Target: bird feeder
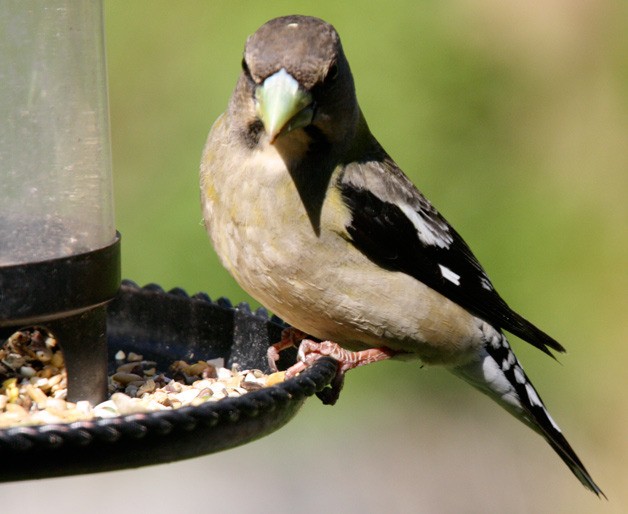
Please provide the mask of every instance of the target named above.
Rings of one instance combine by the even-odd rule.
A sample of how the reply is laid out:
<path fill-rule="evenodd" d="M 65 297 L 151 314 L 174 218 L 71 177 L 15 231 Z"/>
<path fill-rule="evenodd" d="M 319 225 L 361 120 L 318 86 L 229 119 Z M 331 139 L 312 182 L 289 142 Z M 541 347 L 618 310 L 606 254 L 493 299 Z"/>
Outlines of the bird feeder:
<path fill-rule="evenodd" d="M 106 393 L 107 376 L 106 303 L 114 297 L 120 282 L 119 237 L 115 232 L 113 202 L 102 10 L 98 2 L 57 0 L 44 2 L 32 0 L 11 0 L 3 4 L 0 14 L 0 199 L 0 329 L 3 334 L 25 325 L 45 325 L 58 339 L 62 347 L 68 372 L 68 398 L 101 402 Z"/>
<path fill-rule="evenodd" d="M 261 311 L 253 312 L 245 305 L 233 307 L 227 300 L 212 301 L 202 293 L 191 297 L 179 289 L 167 292 L 156 286 L 139 287 L 129 282 L 120 283 L 120 235 L 115 231 L 112 188 L 102 3 L 94 0 L 7 0 L 0 11 L 0 258 L 0 341 L 22 327 L 44 326 L 59 341 L 65 360 L 68 381 L 67 400 L 88 400 L 95 405 L 107 396 L 108 371 L 120 351 L 141 353 L 162 366 L 177 359 L 224 359 L 227 366 L 268 369 L 267 347 L 279 340 L 284 324 Z M 244 395 L 195 406 L 44 425 L 19 425 L 0 428 L 0 482 L 112 470 L 166 462 L 211 453 L 251 441 L 278 429 L 294 416 L 306 398 L 326 388 L 336 373 L 336 363 L 325 357 L 297 377 Z M 283 354 L 279 364 L 283 369 L 294 362 L 296 352 Z"/>

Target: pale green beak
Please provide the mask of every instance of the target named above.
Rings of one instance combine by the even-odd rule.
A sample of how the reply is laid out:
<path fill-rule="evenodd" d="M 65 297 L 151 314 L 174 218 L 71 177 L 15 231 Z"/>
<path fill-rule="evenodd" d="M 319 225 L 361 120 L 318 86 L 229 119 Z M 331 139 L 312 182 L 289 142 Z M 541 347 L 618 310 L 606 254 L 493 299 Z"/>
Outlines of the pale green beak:
<path fill-rule="evenodd" d="M 311 123 L 313 116 L 313 103 L 311 94 L 300 88 L 298 81 L 282 68 L 282 69 L 266 79 L 257 89 L 255 93 L 257 114 L 261 120 L 272 144 L 280 135 L 301 127 L 305 127 Z"/>

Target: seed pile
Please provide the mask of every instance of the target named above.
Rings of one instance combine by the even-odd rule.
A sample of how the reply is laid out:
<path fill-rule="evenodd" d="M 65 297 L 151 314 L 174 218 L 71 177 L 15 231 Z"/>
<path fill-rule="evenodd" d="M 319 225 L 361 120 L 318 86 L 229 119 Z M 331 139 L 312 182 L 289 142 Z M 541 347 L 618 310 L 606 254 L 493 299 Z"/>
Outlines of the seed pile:
<path fill-rule="evenodd" d="M 62 353 L 56 339 L 44 330 L 35 328 L 14 333 L 0 348 L 0 428 L 22 425 L 61 423 L 117 416 L 134 413 L 177 408 L 189 405 L 196 406 L 207 401 L 215 401 L 227 397 L 235 397 L 284 381 L 283 371 L 267 375 L 258 370 L 248 370 L 226 369 L 222 359 L 192 363 L 174 361 L 165 372 L 158 370 L 157 363 L 134 353 L 118 352 L 115 356 L 117 369 L 109 378 L 109 399 L 95 406 L 86 401 L 66 402 L 67 388 L 67 377 Z"/>

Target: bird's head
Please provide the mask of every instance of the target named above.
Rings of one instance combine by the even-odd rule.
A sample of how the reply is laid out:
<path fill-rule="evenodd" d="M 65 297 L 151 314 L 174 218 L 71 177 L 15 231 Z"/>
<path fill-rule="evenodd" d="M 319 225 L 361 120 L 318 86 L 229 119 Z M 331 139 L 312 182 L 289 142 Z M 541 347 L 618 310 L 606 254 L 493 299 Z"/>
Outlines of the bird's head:
<path fill-rule="evenodd" d="M 248 127 L 261 138 L 262 128 L 270 144 L 276 144 L 290 134 L 295 135 L 300 129 L 312 136 L 322 137 L 336 146 L 350 140 L 359 114 L 352 75 L 337 33 L 331 25 L 317 18 L 296 15 L 273 19 L 262 26 L 247 40 L 242 63 L 243 71 L 234 96 L 238 109 L 248 111 Z"/>

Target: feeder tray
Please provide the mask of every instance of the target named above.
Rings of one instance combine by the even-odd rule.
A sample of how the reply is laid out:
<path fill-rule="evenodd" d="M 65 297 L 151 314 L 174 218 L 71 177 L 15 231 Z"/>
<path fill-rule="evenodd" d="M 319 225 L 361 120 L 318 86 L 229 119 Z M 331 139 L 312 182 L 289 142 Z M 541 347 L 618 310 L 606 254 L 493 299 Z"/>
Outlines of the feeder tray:
<path fill-rule="evenodd" d="M 201 405 L 62 424 L 11 427 L 0 430 L 0 482 L 110 471 L 169 462 L 209 454 L 247 443 L 271 433 L 285 424 L 295 415 L 306 399 L 325 388 L 336 375 L 337 365 L 332 359 L 322 358 L 298 376 L 277 385 L 249 392 L 239 397 L 206 402 Z M 241 368 L 268 370 L 266 354 L 268 347 L 279 340 L 285 325 L 276 318 L 269 318 L 263 309 L 253 312 L 244 304 L 234 307 L 226 300 L 211 301 L 207 295 L 199 294 L 189 297 L 181 288 L 166 292 L 154 285 L 141 288 L 128 281 L 123 283 L 117 297 L 107 308 L 107 341 L 110 367 L 115 367 L 114 356 L 119 350 L 138 353 L 164 367 L 176 360 L 204 360 L 224 358 L 227 368 L 237 363 Z M 284 368 L 295 362 L 296 354 L 283 352 L 278 367 Z"/>

